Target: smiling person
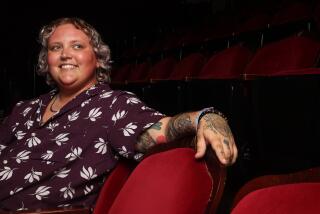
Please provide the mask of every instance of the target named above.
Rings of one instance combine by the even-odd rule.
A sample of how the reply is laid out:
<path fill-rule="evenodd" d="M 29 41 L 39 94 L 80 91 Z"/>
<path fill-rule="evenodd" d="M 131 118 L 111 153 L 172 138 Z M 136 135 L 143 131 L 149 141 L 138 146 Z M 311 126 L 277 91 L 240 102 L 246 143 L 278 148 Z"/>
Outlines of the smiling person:
<path fill-rule="evenodd" d="M 195 158 L 203 158 L 206 149 L 213 149 L 222 163 L 228 165 L 234 163 L 237 157 L 237 150 L 232 133 L 223 115 L 213 108 L 206 108 L 200 111 L 183 113 L 172 117 L 167 116 L 149 107 L 133 94 L 129 92 L 113 90 L 109 87 L 110 76 L 110 50 L 93 27 L 79 18 L 61 18 L 43 27 L 40 33 L 40 42 L 42 46 L 38 61 L 38 73 L 45 76 L 47 83 L 53 87 L 52 91 L 37 98 L 17 103 L 9 116 L 4 120 L 0 130 L 0 210 L 10 211 L 19 210 L 73 206 L 77 205 L 89 207 L 93 207 L 101 186 L 111 171 L 116 165 L 120 156 L 127 158 L 139 160 L 149 148 L 158 143 L 169 143 L 174 140 L 190 135 L 197 135 Z"/>

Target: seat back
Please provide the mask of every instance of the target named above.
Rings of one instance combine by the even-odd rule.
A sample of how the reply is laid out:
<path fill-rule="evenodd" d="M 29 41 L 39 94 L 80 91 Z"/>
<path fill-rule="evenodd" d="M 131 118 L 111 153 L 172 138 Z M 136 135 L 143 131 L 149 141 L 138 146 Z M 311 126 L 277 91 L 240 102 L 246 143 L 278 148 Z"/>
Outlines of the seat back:
<path fill-rule="evenodd" d="M 189 77 L 191 77 L 193 76 L 201 70 L 205 62 L 205 56 L 201 53 L 193 53 L 183 58 L 175 67 L 169 78 L 169 79 L 174 80 L 183 80 Z"/>
<path fill-rule="evenodd" d="M 214 213 L 221 198 L 224 186 L 225 178 L 225 168 L 222 167 L 215 156 L 207 154 L 206 158 L 202 160 L 196 161 L 194 157 L 195 151 L 190 148 L 177 148 L 169 149 L 165 148 L 154 152 L 143 160 L 134 170 L 116 198 L 110 210 L 109 214 L 120 214 L 129 213 L 133 214 L 137 213 L 142 214 L 150 213 L 155 214 L 161 213 L 172 214 L 181 213 L 190 214 Z"/>
<path fill-rule="evenodd" d="M 277 214 L 289 213 L 292 214 L 310 214 L 319 213 L 320 209 L 320 183 L 299 183 L 297 184 L 288 184 L 269 187 L 262 189 L 257 190 L 251 193 L 241 200 L 236 207 L 232 210 L 232 214 L 270 214 L 268 213 Z"/>
<path fill-rule="evenodd" d="M 135 166 L 136 165 L 132 162 L 134 161 L 130 162 L 125 160 L 121 160 L 116 167 L 111 173 L 108 177 L 100 191 L 99 195 L 94 208 L 93 214 L 103 214 L 108 213 L 109 210 L 116 197 L 124 184 L 130 175 L 131 172 Z"/>
<path fill-rule="evenodd" d="M 265 45 L 260 49 L 256 53 L 253 58 L 249 63 L 245 70 L 245 76 L 249 77 L 252 76 L 271 76 L 283 73 L 290 74 L 295 74 L 302 69 L 310 68 L 315 67 L 319 57 L 320 46 L 320 42 L 311 38 L 304 36 L 292 36 L 285 39 L 275 42 L 269 43 Z"/>
<path fill-rule="evenodd" d="M 232 208 L 232 214 L 245 213 L 266 213 L 266 208 L 269 213 L 315 213 L 315 209 L 316 207 L 318 212 L 320 208 L 320 203 L 314 203 L 319 201 L 320 191 L 320 167 L 316 167 L 305 170 L 302 170 L 292 173 L 269 175 L 260 176 L 247 182 L 238 192 L 233 201 Z M 311 208 L 312 212 L 308 212 Z"/>
<path fill-rule="evenodd" d="M 175 58 L 171 57 L 167 57 L 155 63 L 151 69 L 149 73 L 148 78 L 152 80 L 161 80 L 168 79 L 168 78 L 173 70 L 175 65 L 176 65 L 176 61 Z"/>
<path fill-rule="evenodd" d="M 223 50 L 213 55 L 204 66 L 198 75 L 199 78 L 208 79 L 233 79 L 240 78 L 241 74 L 242 74 L 245 67 L 253 55 L 251 51 L 247 47 L 240 45 L 236 45 L 229 48 Z"/>

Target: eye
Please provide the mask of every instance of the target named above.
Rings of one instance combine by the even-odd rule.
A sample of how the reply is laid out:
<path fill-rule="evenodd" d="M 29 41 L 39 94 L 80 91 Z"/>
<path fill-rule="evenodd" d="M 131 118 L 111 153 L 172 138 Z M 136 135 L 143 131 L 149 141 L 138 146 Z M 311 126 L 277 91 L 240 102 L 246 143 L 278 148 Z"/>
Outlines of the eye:
<path fill-rule="evenodd" d="M 83 49 L 84 46 L 81 44 L 75 43 L 74 45 L 73 43 L 73 48 L 76 49 Z"/>
<path fill-rule="evenodd" d="M 50 45 L 49 48 L 50 51 L 57 51 L 61 49 L 61 46 L 59 45 Z"/>

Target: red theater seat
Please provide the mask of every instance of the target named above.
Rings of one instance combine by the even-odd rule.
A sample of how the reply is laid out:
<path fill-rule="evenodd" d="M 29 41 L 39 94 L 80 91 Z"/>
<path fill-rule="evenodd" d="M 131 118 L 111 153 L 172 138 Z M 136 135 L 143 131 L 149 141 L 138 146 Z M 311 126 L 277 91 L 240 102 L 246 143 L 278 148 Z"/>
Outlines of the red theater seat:
<path fill-rule="evenodd" d="M 300 74 L 306 74 L 310 70 L 313 74 L 315 70 L 309 68 L 314 68 L 318 62 L 319 53 L 320 49 L 320 41 L 304 36 L 292 36 L 282 40 L 266 44 L 260 49 L 256 53 L 253 58 L 249 63 L 245 70 L 245 78 L 250 78 L 258 76 L 271 76 L 285 74 L 285 75 L 292 74 L 296 75 Z"/>
<path fill-rule="evenodd" d="M 204 66 L 200 72 L 198 73 L 197 78 L 204 79 L 235 79 L 240 78 L 243 72 L 245 67 L 251 58 L 253 53 L 246 47 L 241 45 L 237 45 L 232 47 L 225 49 L 213 55 Z"/>
<path fill-rule="evenodd" d="M 155 63 L 151 69 L 148 76 L 148 79 L 153 80 L 163 80 L 168 79 L 176 64 L 176 59 L 172 57 L 167 57 Z"/>
<path fill-rule="evenodd" d="M 201 53 L 193 53 L 185 57 L 179 62 L 177 64 L 174 69 L 169 78 L 171 80 L 184 80 L 189 77 L 192 77 L 201 70 L 205 62 L 205 56 Z"/>
<path fill-rule="evenodd" d="M 286 213 L 295 214 L 302 213 L 307 214 L 320 213 L 320 168 L 318 167 L 293 173 L 261 176 L 250 181 L 241 188 L 234 200 L 232 214 L 265 214 L 269 213 L 276 214 L 281 214 Z"/>
<path fill-rule="evenodd" d="M 151 214 L 178 214 L 190 214 L 215 213 L 223 191 L 225 179 L 225 169 L 219 163 L 213 153 L 209 154 L 205 159 L 197 161 L 194 158 L 194 150 L 190 148 L 175 148 L 151 154 L 138 165 L 132 173 L 115 200 L 110 210 L 109 214 Z"/>

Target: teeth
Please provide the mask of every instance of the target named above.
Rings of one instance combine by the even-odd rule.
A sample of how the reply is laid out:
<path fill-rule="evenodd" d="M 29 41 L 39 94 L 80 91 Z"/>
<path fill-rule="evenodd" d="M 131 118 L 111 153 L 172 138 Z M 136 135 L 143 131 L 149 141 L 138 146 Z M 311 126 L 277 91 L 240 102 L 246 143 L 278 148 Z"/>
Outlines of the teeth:
<path fill-rule="evenodd" d="M 76 67 L 76 66 L 68 64 L 69 65 L 61 65 L 61 68 L 64 69 L 72 69 Z"/>

